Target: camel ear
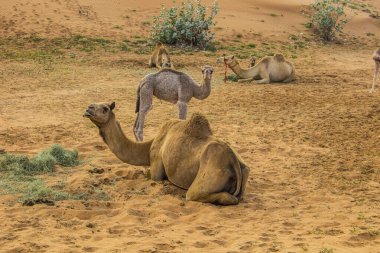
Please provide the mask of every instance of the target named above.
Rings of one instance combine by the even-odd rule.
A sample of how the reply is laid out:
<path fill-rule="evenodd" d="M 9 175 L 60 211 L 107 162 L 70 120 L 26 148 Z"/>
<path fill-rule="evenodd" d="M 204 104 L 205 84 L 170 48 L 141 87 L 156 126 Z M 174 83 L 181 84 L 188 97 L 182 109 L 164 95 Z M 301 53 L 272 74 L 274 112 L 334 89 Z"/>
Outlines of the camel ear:
<path fill-rule="evenodd" d="M 115 102 L 112 102 L 109 107 L 110 107 L 111 112 L 115 107 Z"/>

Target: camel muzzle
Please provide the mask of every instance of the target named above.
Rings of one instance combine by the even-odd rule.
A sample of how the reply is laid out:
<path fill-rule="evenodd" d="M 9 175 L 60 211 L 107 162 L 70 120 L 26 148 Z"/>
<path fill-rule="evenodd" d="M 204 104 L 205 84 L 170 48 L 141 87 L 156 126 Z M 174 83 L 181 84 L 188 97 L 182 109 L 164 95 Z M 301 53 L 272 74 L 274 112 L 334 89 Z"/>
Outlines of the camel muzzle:
<path fill-rule="evenodd" d="M 83 115 L 83 117 L 89 117 L 87 118 L 92 117 L 94 116 L 94 115 L 90 109 L 87 109 Z"/>

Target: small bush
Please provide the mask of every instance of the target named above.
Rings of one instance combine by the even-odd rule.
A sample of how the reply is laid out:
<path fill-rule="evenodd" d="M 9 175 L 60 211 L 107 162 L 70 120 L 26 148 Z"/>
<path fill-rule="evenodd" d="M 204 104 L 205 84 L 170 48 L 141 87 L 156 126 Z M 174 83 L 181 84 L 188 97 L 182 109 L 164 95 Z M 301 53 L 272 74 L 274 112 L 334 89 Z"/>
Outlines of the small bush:
<path fill-rule="evenodd" d="M 42 155 L 46 154 L 49 155 L 49 154 L 54 157 L 57 163 L 58 164 L 65 167 L 77 166 L 79 163 L 78 157 L 78 153 L 76 150 L 70 151 L 72 150 L 65 150 L 62 146 L 58 144 L 54 144 L 51 148 L 41 154 Z"/>
<path fill-rule="evenodd" d="M 121 42 L 119 45 L 121 51 L 129 51 L 129 48 L 127 43 L 125 42 Z"/>
<path fill-rule="evenodd" d="M 214 38 L 214 33 L 210 31 L 215 24 L 214 19 L 218 12 L 219 8 L 216 2 L 212 3 L 211 12 L 209 16 L 207 16 L 207 8 L 200 3 L 200 0 L 186 0 L 188 1 L 183 1 L 179 7 L 173 7 L 166 9 L 163 5 L 162 7 L 160 15 L 153 17 L 153 24 L 151 36 L 153 40 L 172 45 L 185 45 L 202 48 L 203 50 Z"/>
<path fill-rule="evenodd" d="M 343 26 L 349 21 L 346 19 L 345 8 L 347 4 L 347 0 L 316 0 L 311 6 L 311 13 L 309 16 L 309 20 L 308 27 L 312 28 L 324 41 L 332 41 L 336 36 L 336 32 L 342 32 Z"/>
<path fill-rule="evenodd" d="M 36 156 L 31 159 L 24 155 L 11 154 L 7 154 L 0 156 L 0 172 L 8 172 L 21 175 L 33 175 L 40 174 L 48 172 L 53 172 L 56 164 L 66 167 L 71 166 L 75 166 L 79 164 L 78 156 L 78 152 L 76 151 L 65 150 L 63 147 L 58 144 L 54 144 L 52 147 L 47 150 L 43 151 Z"/>
<path fill-rule="evenodd" d="M 39 180 L 35 180 L 27 185 L 25 194 L 24 199 L 32 199 L 32 200 L 44 198 L 57 201 L 61 200 L 72 199 L 73 197 L 68 193 L 59 191 L 51 188 L 46 185 L 43 181 Z"/>

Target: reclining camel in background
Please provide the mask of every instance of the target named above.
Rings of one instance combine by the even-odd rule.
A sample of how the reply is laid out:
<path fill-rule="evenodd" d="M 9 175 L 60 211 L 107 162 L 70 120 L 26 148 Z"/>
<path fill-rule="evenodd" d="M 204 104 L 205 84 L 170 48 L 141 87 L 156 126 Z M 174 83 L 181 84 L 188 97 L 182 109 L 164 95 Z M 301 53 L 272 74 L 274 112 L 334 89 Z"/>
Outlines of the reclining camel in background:
<path fill-rule="evenodd" d="M 229 145 L 213 136 L 208 120 L 204 116 L 194 113 L 190 120 L 171 120 L 163 125 L 154 139 L 146 142 L 134 142 L 125 136 L 114 114 L 115 102 L 109 104 L 91 104 L 83 115 L 92 121 L 99 129 L 99 133 L 112 152 L 121 160 L 126 163 L 139 166 L 150 166 L 150 176 L 152 180 L 159 181 L 166 179 L 180 188 L 187 189 L 186 200 L 227 205 L 237 204 L 243 197 L 250 169 L 243 163 L 241 159 Z"/>
<path fill-rule="evenodd" d="M 163 44 L 161 43 L 157 43 L 155 48 L 154 51 L 153 51 L 149 61 L 149 67 L 166 68 L 173 68 L 173 64 L 171 62 L 170 56 L 167 50 Z"/>
<path fill-rule="evenodd" d="M 191 99 L 193 97 L 200 100 L 206 99 L 211 94 L 211 81 L 213 70 L 213 68 L 209 66 L 205 66 L 202 68 L 203 82 L 200 86 L 190 77 L 185 73 L 169 69 L 163 69 L 156 73 L 147 75 L 140 83 L 137 90 L 136 111 L 137 115 L 133 130 L 137 141 L 143 141 L 143 131 L 145 118 L 148 112 L 152 107 L 153 96 L 157 97 L 158 99 L 177 104 L 179 111 L 179 119 L 186 119 L 187 111 L 187 104 Z"/>
<path fill-rule="evenodd" d="M 373 61 L 374 59 L 375 65 L 375 70 L 373 82 L 371 92 L 374 92 L 378 77 L 380 65 L 380 48 L 378 48 L 374 53 L 372 57 Z"/>
<path fill-rule="evenodd" d="M 218 62 L 224 62 L 227 66 L 231 68 L 234 73 L 240 78 L 237 82 L 243 82 L 257 80 L 255 83 L 265 84 L 273 82 L 280 82 L 287 83 L 295 80 L 295 69 L 293 64 L 288 61 L 280 54 L 275 54 L 277 55 L 263 57 L 257 64 L 250 68 L 244 69 L 240 67 L 239 63 L 234 56 L 226 56 L 218 58 Z"/>

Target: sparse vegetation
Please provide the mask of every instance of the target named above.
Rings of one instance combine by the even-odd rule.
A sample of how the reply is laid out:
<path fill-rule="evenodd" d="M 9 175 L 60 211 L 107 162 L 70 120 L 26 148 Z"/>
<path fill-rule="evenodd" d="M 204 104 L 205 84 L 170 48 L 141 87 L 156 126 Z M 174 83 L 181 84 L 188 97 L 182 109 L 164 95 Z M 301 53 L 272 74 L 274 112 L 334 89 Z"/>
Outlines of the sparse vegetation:
<path fill-rule="evenodd" d="M 335 251 L 331 248 L 327 248 L 323 247 L 319 252 L 320 253 L 332 253 Z"/>
<path fill-rule="evenodd" d="M 47 150 L 43 151 L 36 156 L 31 159 L 24 155 L 10 154 L 5 154 L 0 157 L 0 172 L 8 172 L 13 174 L 24 175 L 35 175 L 49 172 L 53 172 L 55 165 L 58 164 L 65 167 L 71 166 L 75 166 L 79 164 L 78 155 L 77 151 L 66 150 L 58 144 L 54 144 L 52 147 Z"/>
<path fill-rule="evenodd" d="M 0 182 L 0 194 L 21 194 L 20 200 L 31 199 L 48 198 L 52 200 L 60 200 L 79 197 L 47 186 L 45 182 L 34 176 L 54 172 L 56 164 L 66 167 L 71 166 L 75 166 L 79 164 L 78 155 L 77 151 L 66 150 L 58 144 L 54 144 L 52 147 L 39 153 L 39 154 L 32 158 L 28 158 L 28 156 L 15 154 L 9 154 L 7 153 L 0 156 L 0 173 L 1 177 Z"/>
<path fill-rule="evenodd" d="M 312 28 L 318 36 L 325 41 L 333 41 L 336 37 L 336 33 L 342 32 L 343 27 L 348 21 L 345 12 L 345 8 L 347 4 L 347 0 L 317 0 L 312 4 L 310 6 L 309 22 L 306 27 Z"/>
<path fill-rule="evenodd" d="M 153 24 L 151 36 L 154 41 L 159 41 L 163 43 L 174 45 L 183 45 L 202 48 L 203 50 L 214 38 L 214 34 L 211 30 L 215 24 L 214 19 L 217 14 L 219 9 L 218 5 L 215 1 L 211 7 L 211 13 L 207 17 L 207 8 L 201 4 L 200 0 L 186 0 L 188 1 L 183 1 L 179 7 L 172 7 L 167 9 L 164 5 L 162 7 L 160 15 L 153 18 Z"/>
<path fill-rule="evenodd" d="M 229 74 L 231 75 L 227 75 L 227 81 L 236 82 L 240 79 L 239 78 L 238 76 L 234 74 Z"/>

